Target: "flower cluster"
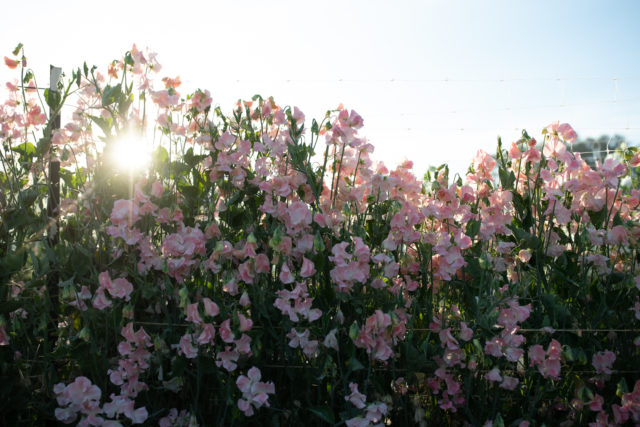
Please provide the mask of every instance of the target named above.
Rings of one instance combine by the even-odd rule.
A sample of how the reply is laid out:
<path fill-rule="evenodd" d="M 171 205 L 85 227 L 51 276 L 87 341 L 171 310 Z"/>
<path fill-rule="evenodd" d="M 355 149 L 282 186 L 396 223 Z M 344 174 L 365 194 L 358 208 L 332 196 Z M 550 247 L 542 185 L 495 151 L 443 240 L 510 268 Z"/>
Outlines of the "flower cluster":
<path fill-rule="evenodd" d="M 591 166 L 570 148 L 578 135 L 566 122 L 547 125 L 539 141 L 527 134 L 492 155 L 479 149 L 466 176 L 451 176 L 445 164 L 418 178 L 409 159 L 393 169 L 373 159 L 373 145 L 362 136 L 363 117 L 342 105 L 309 124 L 300 108 L 279 106 L 272 97 L 240 101 L 225 115 L 207 89 L 186 93 L 178 76 L 161 77 L 156 55 L 135 46 L 122 58 L 111 63 L 104 74 L 84 66 L 43 103 L 29 88 L 33 77 L 20 46 L 4 65 L 21 71 L 22 82 L 8 83 L 6 99 L 0 104 L 1 174 L 0 289 L 0 355 L 3 365 L 15 367 L 0 390 L 9 421 L 20 422 L 27 411 L 52 406 L 23 403 L 54 392 L 58 408 L 40 410 L 32 419 L 96 425 L 150 423 L 162 425 L 343 423 L 349 426 L 406 424 L 411 410 L 416 424 L 496 424 L 565 423 L 603 425 L 639 421 L 640 376 L 621 367 L 638 365 L 640 340 L 632 335 L 640 320 L 640 277 L 637 267 L 640 228 L 639 152 L 634 147 Z M 111 152 L 125 134 L 157 135 L 147 168 L 124 172 Z M 60 160 L 61 206 L 53 219 L 44 207 L 49 201 L 47 164 Z M 75 107 L 67 123 L 54 130 L 43 111 L 67 108 L 70 101 Z"/>

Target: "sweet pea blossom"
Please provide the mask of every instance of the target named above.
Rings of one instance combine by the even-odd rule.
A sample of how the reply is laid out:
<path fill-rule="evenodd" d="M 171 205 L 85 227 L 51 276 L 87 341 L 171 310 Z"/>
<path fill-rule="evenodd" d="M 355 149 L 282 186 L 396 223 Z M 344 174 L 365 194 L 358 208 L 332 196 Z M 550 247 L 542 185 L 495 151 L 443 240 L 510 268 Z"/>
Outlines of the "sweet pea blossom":
<path fill-rule="evenodd" d="M 198 348 L 193 345 L 192 336 L 191 334 L 184 334 L 180 340 L 180 352 L 187 358 L 193 358 L 197 357 L 198 353 Z"/>
<path fill-rule="evenodd" d="M 494 368 L 488 372 L 485 376 L 486 379 L 491 382 L 498 382 L 502 381 L 502 376 L 500 375 L 500 371 L 498 368 Z"/>
<path fill-rule="evenodd" d="M 341 106 L 313 131 L 328 143 L 323 182 L 314 163 L 299 165 L 289 147 L 308 143 L 294 138 L 306 119 L 300 108 L 282 109 L 271 99 L 239 102 L 230 120 L 208 111 L 213 103 L 209 91 L 200 90 L 181 98 L 179 78 L 165 78 L 159 87 L 147 73 L 159 69 L 152 55 L 133 46 L 129 56 L 111 64 L 107 78 L 96 72 L 94 82 L 79 76 L 80 104 L 71 121 L 50 136 L 65 168 L 84 161 L 67 150 L 86 153 L 87 177 L 92 177 L 99 152 L 91 153 L 96 137 L 90 133 L 100 119 L 115 127 L 146 127 L 142 102 L 133 102 L 124 115 L 121 108 L 103 108 L 110 87 L 125 74 L 138 91 L 130 100 L 151 100 L 160 107 L 160 116 L 148 123 L 159 128 L 168 141 L 191 146 L 195 167 L 183 175 L 176 156 L 133 185 L 130 200 L 114 200 L 120 189 L 77 185 L 68 195 L 64 238 L 86 229 L 83 239 L 99 242 L 100 264 L 110 266 L 98 276 L 98 285 L 86 282 L 81 292 L 66 284 L 61 292 L 60 343 L 88 355 L 83 340 L 95 339 L 105 318 L 107 328 L 132 320 L 120 332 L 121 338 L 98 363 L 109 363 L 105 379 L 118 392 L 100 407 L 101 390 L 85 377 L 52 387 L 59 405 L 54 414 L 59 422 L 101 425 L 147 422 L 147 408 L 135 408 L 136 395 L 145 390 L 172 392 L 148 409 L 162 425 L 207 423 L 184 410 L 157 407 L 167 399 L 188 407 L 192 385 L 174 368 L 194 369 L 196 356 L 213 359 L 221 375 L 208 375 L 200 390 L 203 399 L 236 377 L 237 406 L 247 417 L 268 404 L 274 383 L 262 383 L 258 365 L 273 361 L 306 365 L 328 380 L 350 366 L 349 380 L 366 378 L 376 402 L 368 403 L 355 382 L 330 390 L 340 399 L 346 426 L 384 423 L 388 412 L 395 425 L 399 412 L 396 393 L 415 409 L 416 423 L 427 423 L 425 415 L 464 424 L 467 379 L 480 389 L 490 383 L 503 405 L 518 405 L 523 396 L 516 391 L 521 383 L 557 387 L 559 400 L 543 404 L 561 418 L 569 401 L 572 421 L 585 404 L 596 414 L 580 414 L 580 421 L 602 425 L 640 421 L 640 387 L 603 398 L 597 393 L 589 403 L 581 391 L 567 399 L 574 385 L 598 389 L 612 376 L 621 340 L 605 339 L 612 348 L 592 354 L 596 377 L 588 379 L 573 368 L 571 377 L 562 377 L 562 348 L 551 327 L 539 328 L 541 302 L 534 289 L 557 290 L 555 280 L 565 280 L 543 262 L 583 270 L 562 282 L 577 305 L 598 303 L 602 291 L 631 293 L 615 319 L 640 319 L 640 275 L 633 271 L 635 250 L 640 236 L 638 209 L 640 190 L 624 188 L 640 161 L 632 146 L 623 159 L 608 158 L 593 168 L 566 146 L 578 137 L 568 124 L 553 123 L 546 128 L 543 148 L 526 135 L 495 158 L 481 149 L 465 182 L 451 177 L 445 167 L 434 171 L 431 183 L 416 178 L 409 160 L 392 170 L 368 157 L 373 147 L 357 131 L 364 122 L 358 114 Z M 21 360 L 30 340 L 20 340 L 33 322 L 20 319 L 43 294 L 35 288 L 45 282 L 37 276 L 39 252 L 35 250 L 29 263 L 15 275 L 25 281 L 23 289 L 8 288 L 12 305 L 24 302 L 25 308 L 8 307 L 9 323 L 0 317 L 0 344 L 8 360 Z M 48 119 L 32 94 L 9 82 L 9 99 L 0 106 L 0 137 L 11 149 L 39 134 Z M 433 375 L 424 379 L 407 371 L 408 383 L 379 366 L 398 366 L 415 356 L 415 351 L 429 355 Z M 285 407 L 293 401 L 280 400 L 287 422 L 298 423 L 308 410 Z M 434 315 L 428 333 L 414 334 L 410 327 L 423 327 L 426 298 Z M 23 176 L 42 183 L 40 157 Z M 61 367 L 60 376 L 72 375 L 85 364 L 73 361 Z M 153 341 L 143 329 L 134 330 L 133 321 L 153 323 Z M 85 228 L 106 214 L 110 217 L 104 229 Z M 324 387 L 316 388 L 319 406 L 327 402 Z M 351 355 L 367 365 L 360 373 L 352 364 Z M 321 344 L 338 352 L 319 357 Z M 15 68 L 20 62 L 5 57 L 5 64 Z M 176 337 L 174 320 L 184 321 Z M 525 326 L 547 334 L 521 332 Z M 574 286 L 586 276 L 590 286 Z M 434 398 L 422 399 L 424 386 Z M 126 273 L 137 269 L 136 281 Z M 88 280 L 80 271 L 74 280 Z M 118 335 L 107 330 L 105 340 Z M 197 416 L 210 410 L 203 404 Z M 508 407 L 501 414 L 518 414 Z M 18 198 L 29 194 L 20 187 Z M 224 413 L 236 418 L 237 410 Z"/>
<path fill-rule="evenodd" d="M 270 407 L 268 400 L 270 394 L 275 394 L 275 387 L 272 381 L 267 383 L 260 381 L 261 377 L 261 372 L 257 367 L 253 367 L 248 371 L 247 376 L 241 375 L 237 378 L 236 383 L 237 387 L 242 393 L 242 398 L 238 400 L 238 408 L 244 412 L 245 416 L 252 416 L 254 413 L 254 408 L 258 409 L 264 406 Z"/>
<path fill-rule="evenodd" d="M 596 370 L 596 373 L 601 374 L 611 374 L 612 372 L 611 368 L 616 359 L 616 355 L 612 352 L 608 350 L 604 350 L 606 351 L 599 352 L 593 355 L 592 360 L 592 364 Z"/>
<path fill-rule="evenodd" d="M 349 383 L 349 388 L 352 393 L 347 396 L 345 396 L 345 400 L 351 402 L 357 409 L 363 409 L 366 405 L 366 396 L 358 391 L 358 383 Z"/>
<path fill-rule="evenodd" d="M 6 56 L 4 56 L 4 61 L 6 66 L 11 69 L 15 69 L 19 65 L 19 61 L 14 60 L 9 58 Z"/>

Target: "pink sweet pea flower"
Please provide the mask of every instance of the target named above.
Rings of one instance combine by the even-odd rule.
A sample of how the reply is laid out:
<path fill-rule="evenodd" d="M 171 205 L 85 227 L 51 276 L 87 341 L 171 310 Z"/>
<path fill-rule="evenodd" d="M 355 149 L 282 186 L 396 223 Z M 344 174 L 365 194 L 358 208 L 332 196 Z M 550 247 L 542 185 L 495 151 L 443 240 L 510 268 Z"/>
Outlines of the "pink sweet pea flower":
<path fill-rule="evenodd" d="M 558 380 L 560 375 L 561 367 L 560 361 L 556 359 L 548 359 L 541 363 L 543 364 L 538 365 L 538 371 L 542 374 L 544 378 L 550 378 L 554 380 Z"/>
<path fill-rule="evenodd" d="M 5 56 L 4 57 L 4 61 L 7 67 L 11 69 L 15 69 L 19 65 L 19 61 L 13 60 Z"/>
<path fill-rule="evenodd" d="M 98 310 L 102 310 L 112 305 L 112 303 L 106 296 L 103 289 L 99 288 L 95 293 L 95 297 L 92 304 L 94 308 L 97 308 Z"/>
<path fill-rule="evenodd" d="M 82 407 L 85 402 L 93 400 L 94 401 L 99 402 L 101 396 L 101 392 L 100 388 L 92 384 L 90 380 L 83 376 L 81 376 L 76 378 L 73 382 L 67 385 L 63 393 L 65 400 L 69 402 L 69 404 L 73 406 Z"/>
<path fill-rule="evenodd" d="M 552 339 L 548 347 L 547 352 L 548 358 L 552 360 L 560 360 L 562 348 L 560 343 L 556 340 Z"/>
<path fill-rule="evenodd" d="M 70 424 L 77 419 L 77 412 L 70 407 L 65 408 L 56 408 L 54 412 L 55 418 L 59 421 L 65 424 Z"/>
<path fill-rule="evenodd" d="M 535 164 L 540 162 L 541 158 L 541 153 L 535 148 L 533 147 L 531 148 L 525 152 L 524 157 L 525 162 L 529 162 Z"/>
<path fill-rule="evenodd" d="M 604 403 L 604 398 L 598 394 L 596 394 L 591 402 L 589 402 L 589 409 L 592 411 L 597 412 L 601 411 Z"/>
<path fill-rule="evenodd" d="M 503 378 L 502 382 L 500 385 L 501 388 L 511 391 L 515 390 L 519 383 L 519 381 L 517 378 L 505 375 Z"/>
<path fill-rule="evenodd" d="M 628 233 L 625 227 L 621 225 L 618 225 L 611 228 L 608 232 L 607 239 L 607 243 L 614 245 L 620 244 L 624 245 L 628 244 Z"/>
<path fill-rule="evenodd" d="M 271 265 L 270 264 L 269 260 L 266 254 L 262 253 L 256 256 L 254 261 L 254 265 L 256 273 L 268 273 L 270 270 Z"/>
<path fill-rule="evenodd" d="M 253 324 L 252 320 L 246 317 L 242 314 L 238 312 L 237 314 L 240 324 L 240 331 L 242 332 L 247 331 L 251 329 Z"/>
<path fill-rule="evenodd" d="M 246 416 L 250 416 L 254 413 L 252 407 L 258 409 L 264 406 L 270 407 L 268 400 L 270 394 L 275 394 L 275 387 L 273 382 L 266 383 L 260 381 L 261 377 L 261 372 L 257 367 L 253 367 L 248 371 L 247 376 L 240 375 L 236 381 L 237 388 L 242 392 L 242 398 L 238 402 L 238 407 L 244 412 Z"/>
<path fill-rule="evenodd" d="M 210 299 L 206 297 L 205 296 L 202 300 L 204 307 L 205 313 L 207 316 L 214 317 L 218 315 L 219 313 L 219 308 L 215 302 L 214 302 Z"/>
<path fill-rule="evenodd" d="M 154 197 L 159 198 L 161 197 L 164 191 L 164 187 L 160 181 L 155 181 L 152 185 L 151 193 Z"/>
<path fill-rule="evenodd" d="M 532 255 L 530 251 L 526 249 L 521 249 L 518 254 L 518 258 L 521 262 L 526 263 L 530 260 Z"/>
<path fill-rule="evenodd" d="M 469 341 L 473 336 L 473 330 L 467 326 L 466 322 L 461 322 L 461 326 L 460 337 L 463 341 Z"/>
<path fill-rule="evenodd" d="M 226 371 L 230 372 L 234 371 L 237 367 L 236 363 L 240 355 L 239 352 L 234 350 L 232 351 L 230 346 L 227 346 L 223 352 L 218 352 L 216 358 L 216 364 L 218 367 L 222 366 Z"/>
<path fill-rule="evenodd" d="M 115 298 L 119 298 L 124 299 L 129 302 L 130 298 L 130 295 L 133 291 L 133 285 L 129 281 L 124 278 L 118 278 L 113 281 L 111 285 L 106 287 L 110 295 Z"/>
<path fill-rule="evenodd" d="M 349 387 L 351 391 L 351 395 L 345 396 L 345 400 L 351 402 L 355 407 L 359 409 L 363 409 L 366 405 L 366 396 L 358 391 L 358 383 L 349 383 Z"/>
<path fill-rule="evenodd" d="M 328 348 L 332 348 L 337 351 L 339 350 L 337 336 L 336 338 L 337 329 L 332 329 L 326 336 L 323 342 L 323 345 Z"/>
<path fill-rule="evenodd" d="M 314 263 L 305 257 L 303 257 L 303 264 L 300 272 L 300 276 L 303 277 L 310 277 L 314 275 L 316 271 L 314 265 Z"/>
<path fill-rule="evenodd" d="M 360 417 L 362 416 L 358 416 L 353 418 L 352 418 L 345 421 L 345 425 L 348 427 L 368 427 L 372 425 L 370 421 L 366 418 Z"/>
<path fill-rule="evenodd" d="M 226 150 L 232 146 L 236 139 L 232 134 L 227 131 L 225 131 L 220 137 L 216 143 L 215 144 L 215 148 L 222 151 Z"/>
<path fill-rule="evenodd" d="M 240 339 L 234 341 L 235 347 L 235 351 L 239 353 L 240 354 L 245 354 L 250 356 L 252 353 L 250 345 L 251 343 L 251 338 L 247 335 L 243 333 Z"/>
<path fill-rule="evenodd" d="M 180 352 L 187 358 L 193 358 L 197 357 L 198 353 L 197 347 L 194 347 L 192 341 L 192 334 L 184 334 L 180 340 Z"/>
<path fill-rule="evenodd" d="M 0 320 L 0 346 L 8 345 L 9 343 L 9 338 L 6 332 L 5 327 L 4 320 L 3 322 L 1 318 Z"/>
<path fill-rule="evenodd" d="M 231 330 L 230 325 L 230 319 L 226 319 L 220 326 L 218 330 L 220 336 L 223 341 L 227 343 L 232 343 L 235 338 L 235 337 Z"/>
<path fill-rule="evenodd" d="M 285 284 L 293 283 L 295 279 L 288 266 L 286 263 L 283 263 L 279 277 L 280 281 Z"/>
<path fill-rule="evenodd" d="M 608 350 L 604 350 L 606 351 L 599 352 L 593 355 L 592 364 L 596 370 L 598 374 L 604 373 L 605 374 L 612 374 L 611 368 L 616 359 L 616 355 L 612 352 Z"/>
<path fill-rule="evenodd" d="M 516 142 L 513 142 L 509 150 L 509 157 L 512 159 L 520 159 L 522 155 L 522 153 L 518 146 Z"/>
<path fill-rule="evenodd" d="M 197 324 L 201 324 L 203 321 L 199 314 L 198 309 L 198 303 L 196 302 L 197 303 L 188 304 L 185 309 L 186 313 L 186 321 L 191 322 Z"/>
<path fill-rule="evenodd" d="M 245 307 L 249 306 L 251 302 L 249 297 L 246 291 L 244 291 L 239 300 L 239 304 L 243 307 Z"/>
<path fill-rule="evenodd" d="M 291 226 L 305 225 L 309 225 L 312 220 L 312 214 L 308 207 L 305 203 L 300 201 L 296 201 L 291 204 L 288 209 L 289 217 Z"/>
<path fill-rule="evenodd" d="M 209 323 L 207 323 L 203 325 L 203 329 L 200 335 L 198 336 L 197 341 L 200 344 L 212 344 L 215 336 L 215 330 L 213 325 Z"/>
<path fill-rule="evenodd" d="M 538 344 L 531 346 L 528 353 L 530 361 L 530 366 L 534 366 L 543 362 L 545 358 L 546 354 L 542 346 Z"/>
<path fill-rule="evenodd" d="M 546 127 L 543 131 L 543 133 L 549 133 L 553 139 L 557 139 L 558 136 L 561 136 L 564 141 L 569 143 L 574 142 L 577 138 L 577 134 L 569 124 L 565 123 L 559 125 L 559 120 Z"/>
<path fill-rule="evenodd" d="M 558 133 L 561 135 L 565 142 L 570 143 L 574 142 L 577 138 L 577 135 L 575 131 L 569 124 L 565 123 L 558 125 Z"/>
<path fill-rule="evenodd" d="M 146 421 L 148 417 L 148 413 L 147 408 L 143 406 L 126 415 L 131 420 L 132 424 L 142 424 Z M 105 426 L 105 424 L 102 425 Z"/>
<path fill-rule="evenodd" d="M 254 276 L 252 269 L 252 262 L 249 260 L 246 261 L 238 266 L 238 278 L 243 282 L 248 284 L 252 284 Z"/>
<path fill-rule="evenodd" d="M 294 110 L 292 116 L 292 117 L 296 122 L 296 124 L 300 125 L 304 123 L 305 119 L 305 115 L 304 114 L 299 108 L 294 106 Z"/>
<path fill-rule="evenodd" d="M 500 374 L 500 370 L 498 368 L 494 368 L 488 372 L 485 376 L 486 379 L 491 382 L 495 382 L 502 381 L 502 378 Z"/>
<path fill-rule="evenodd" d="M 133 201 L 129 200 L 120 199 L 115 202 L 112 211 L 110 218 L 112 224 L 116 226 L 123 225 L 131 225 L 135 223 L 139 218 L 139 209 L 137 205 Z"/>

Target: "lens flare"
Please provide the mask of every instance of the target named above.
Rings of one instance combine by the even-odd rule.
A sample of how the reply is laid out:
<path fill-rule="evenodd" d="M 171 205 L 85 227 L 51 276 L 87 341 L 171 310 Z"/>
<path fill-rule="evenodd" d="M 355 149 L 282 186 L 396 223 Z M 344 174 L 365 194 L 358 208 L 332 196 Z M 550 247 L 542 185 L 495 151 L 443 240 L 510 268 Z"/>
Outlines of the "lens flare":
<path fill-rule="evenodd" d="M 115 166 L 119 169 L 130 172 L 137 171 L 144 169 L 150 162 L 151 154 L 150 156 L 151 149 L 150 144 L 142 137 L 128 135 L 113 142 L 114 146 L 111 152 L 111 160 Z"/>

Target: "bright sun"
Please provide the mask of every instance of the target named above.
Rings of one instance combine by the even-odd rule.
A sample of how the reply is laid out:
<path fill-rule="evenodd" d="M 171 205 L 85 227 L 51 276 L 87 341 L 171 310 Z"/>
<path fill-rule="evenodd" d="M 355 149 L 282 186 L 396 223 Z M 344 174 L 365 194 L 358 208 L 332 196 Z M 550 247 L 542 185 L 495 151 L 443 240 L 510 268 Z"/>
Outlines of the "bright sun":
<path fill-rule="evenodd" d="M 116 166 L 117 168 L 131 172 L 145 168 L 150 161 L 150 146 L 143 137 L 130 136 L 126 136 L 115 141 L 112 153 L 112 161 Z"/>

